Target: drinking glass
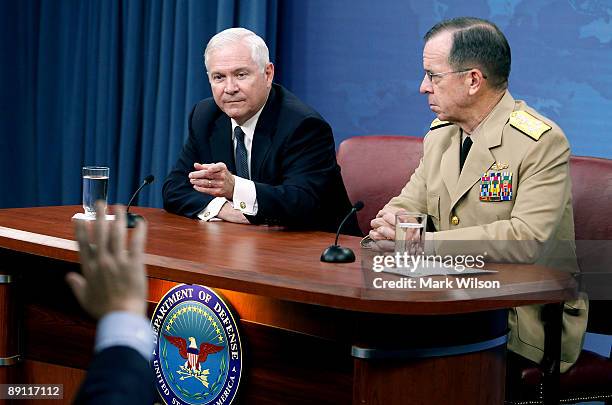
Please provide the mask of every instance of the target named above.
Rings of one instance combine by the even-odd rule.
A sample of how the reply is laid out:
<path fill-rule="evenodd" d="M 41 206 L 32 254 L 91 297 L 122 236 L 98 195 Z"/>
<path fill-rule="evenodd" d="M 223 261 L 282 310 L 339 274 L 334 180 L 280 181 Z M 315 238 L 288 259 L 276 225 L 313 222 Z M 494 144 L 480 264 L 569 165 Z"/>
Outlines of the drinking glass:
<path fill-rule="evenodd" d="M 95 218 L 96 214 L 96 201 L 101 200 L 104 202 L 104 214 L 106 213 L 109 171 L 109 167 L 93 166 L 87 166 L 82 168 L 83 189 L 83 207 L 86 216 Z"/>

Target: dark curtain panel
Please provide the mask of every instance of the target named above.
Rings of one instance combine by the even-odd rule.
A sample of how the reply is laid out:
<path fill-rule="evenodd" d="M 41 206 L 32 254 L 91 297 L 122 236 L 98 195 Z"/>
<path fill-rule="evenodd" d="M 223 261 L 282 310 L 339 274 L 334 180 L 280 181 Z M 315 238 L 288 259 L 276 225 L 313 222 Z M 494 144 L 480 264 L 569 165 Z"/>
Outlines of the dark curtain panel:
<path fill-rule="evenodd" d="M 211 96 L 203 62 L 203 51 L 208 40 L 218 31 L 234 26 L 243 26 L 259 34 L 268 43 L 273 61 L 276 45 L 277 0 L 271 0 L 99 0 L 95 1 L 77 0 L 1 0 L 0 5 L 0 185 L 0 207 L 72 204 L 81 204 L 81 166 L 86 165 L 110 166 L 109 203 L 126 203 L 145 175 L 153 174 L 157 180 L 140 195 L 138 205 L 161 207 L 161 183 L 173 164 L 186 137 L 187 118 L 192 106 L 199 100 Z"/>

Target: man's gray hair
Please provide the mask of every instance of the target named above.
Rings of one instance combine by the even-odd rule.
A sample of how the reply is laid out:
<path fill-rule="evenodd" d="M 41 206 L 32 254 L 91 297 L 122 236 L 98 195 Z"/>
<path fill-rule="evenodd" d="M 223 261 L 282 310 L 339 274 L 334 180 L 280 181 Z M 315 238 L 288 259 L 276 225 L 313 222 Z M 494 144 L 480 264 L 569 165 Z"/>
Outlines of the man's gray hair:
<path fill-rule="evenodd" d="M 251 55 L 254 62 L 256 63 L 263 73 L 267 64 L 269 63 L 269 50 L 263 39 L 253 32 L 244 28 L 229 28 L 214 35 L 207 44 L 204 54 L 204 60 L 207 71 L 208 72 L 209 55 L 213 50 L 221 48 L 230 44 L 243 43 L 251 49 Z"/>
<path fill-rule="evenodd" d="M 506 38 L 499 28 L 493 23 L 483 19 L 472 17 L 459 17 L 440 22 L 430 29 L 425 35 L 425 42 L 442 32 L 451 32 L 453 42 L 448 61 L 452 68 L 458 70 L 476 67 L 480 68 L 490 81 L 493 87 L 501 90 L 507 88 L 511 65 L 511 50 Z"/>

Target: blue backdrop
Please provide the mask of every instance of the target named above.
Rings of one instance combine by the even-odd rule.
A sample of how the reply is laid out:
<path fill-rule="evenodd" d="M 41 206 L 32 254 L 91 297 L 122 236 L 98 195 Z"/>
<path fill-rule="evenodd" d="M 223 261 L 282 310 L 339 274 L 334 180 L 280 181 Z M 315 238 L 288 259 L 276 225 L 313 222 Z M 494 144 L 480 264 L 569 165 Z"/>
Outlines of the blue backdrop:
<path fill-rule="evenodd" d="M 574 154 L 612 158 L 610 111 L 612 107 L 612 1 L 564 0 L 476 0 L 472 1 L 368 0 L 211 0 L 207 1 L 117 0 L 0 0 L 0 207 L 81 203 L 80 167 L 85 164 L 102 164 L 111 166 L 110 203 L 125 202 L 143 177 L 152 173 L 158 180 L 139 198 L 139 205 L 161 206 L 161 182 L 175 160 L 185 138 L 187 114 L 195 102 L 210 95 L 201 56 L 206 43 L 215 32 L 228 27 L 242 25 L 259 33 L 269 44 L 276 67 L 276 79 L 326 116 L 334 128 L 337 144 L 348 136 L 378 133 L 424 135 L 433 116 L 418 89 L 422 74 L 422 35 L 439 19 L 461 15 L 475 15 L 493 20 L 506 32 L 514 54 L 509 87 L 516 98 L 523 99 L 561 125 L 571 142 Z"/>
<path fill-rule="evenodd" d="M 282 5 L 278 55 L 281 81 L 324 115 L 334 127 L 337 142 L 352 135 L 377 133 L 423 135 L 434 117 L 427 106 L 426 99 L 418 91 L 423 74 L 421 54 L 423 37 L 429 28 L 442 19 L 465 15 L 471 15 L 488 19 L 496 23 L 506 35 L 512 49 L 511 93 L 517 99 L 522 99 L 559 124 L 568 136 L 574 154 L 612 158 L 612 122 L 609 115 L 612 110 L 612 1 L 580 0 L 434 0 L 430 1 L 414 0 L 335 0 L 286 0 Z"/>

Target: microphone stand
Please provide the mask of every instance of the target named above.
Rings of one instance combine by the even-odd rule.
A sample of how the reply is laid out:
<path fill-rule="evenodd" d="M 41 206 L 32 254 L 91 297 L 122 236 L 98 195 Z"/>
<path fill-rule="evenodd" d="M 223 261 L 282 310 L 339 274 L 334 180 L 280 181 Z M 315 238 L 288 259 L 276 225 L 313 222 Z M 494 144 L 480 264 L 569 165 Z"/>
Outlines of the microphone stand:
<path fill-rule="evenodd" d="M 334 244 L 325 249 L 321 255 L 320 259 L 322 262 L 333 263 L 350 263 L 355 261 L 355 254 L 350 248 L 344 247 L 338 245 L 338 240 L 341 229 L 350 216 L 363 208 L 364 204 L 360 201 L 357 201 L 338 227 Z"/>
<path fill-rule="evenodd" d="M 140 215 L 132 213 L 128 213 L 131 205 L 142 189 L 145 186 L 153 182 L 154 180 L 154 175 L 150 175 L 145 178 L 143 182 L 140 186 L 132 196 L 127 206 L 126 213 L 126 223 L 128 228 L 134 228 L 138 220 L 144 220 L 144 218 Z"/>

